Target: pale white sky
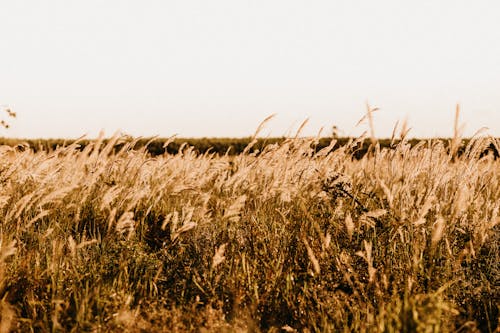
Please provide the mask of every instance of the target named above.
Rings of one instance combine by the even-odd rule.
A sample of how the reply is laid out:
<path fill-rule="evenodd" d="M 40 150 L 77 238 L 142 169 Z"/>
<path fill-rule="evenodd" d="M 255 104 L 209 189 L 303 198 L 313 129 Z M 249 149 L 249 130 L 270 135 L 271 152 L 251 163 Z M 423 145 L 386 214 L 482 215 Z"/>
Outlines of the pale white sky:
<path fill-rule="evenodd" d="M 0 130 L 0 136 L 29 137 L 77 137 L 85 133 L 93 136 L 102 128 L 109 134 L 119 129 L 133 135 L 188 136 L 247 136 L 253 133 L 259 122 L 272 113 L 279 114 L 268 124 L 266 133 L 279 136 L 297 128 L 304 118 L 311 118 L 305 134 L 314 134 L 323 126 L 328 134 L 334 123 L 347 135 L 360 134 L 365 128 L 353 127 L 365 111 L 365 100 L 382 109 L 374 116 L 378 136 L 389 136 L 395 122 L 408 116 L 412 136 L 451 136 L 455 103 L 460 102 L 468 136 L 485 125 L 491 135 L 500 136 L 500 2 L 481 0 L 406 1 L 402 0 L 247 0 L 105 0 L 1 0 L 0 5 L 0 104 L 9 105 L 19 116 L 9 131 Z"/>

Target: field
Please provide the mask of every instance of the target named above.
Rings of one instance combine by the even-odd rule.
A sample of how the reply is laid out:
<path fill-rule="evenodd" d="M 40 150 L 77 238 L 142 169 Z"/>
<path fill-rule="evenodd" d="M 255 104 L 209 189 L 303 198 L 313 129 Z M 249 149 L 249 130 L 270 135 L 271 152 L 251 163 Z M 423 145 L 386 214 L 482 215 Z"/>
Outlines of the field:
<path fill-rule="evenodd" d="M 246 151 L 249 153 L 257 153 L 265 149 L 269 145 L 280 144 L 289 139 L 285 137 L 269 138 L 257 138 L 254 143 L 252 137 L 242 138 L 158 138 L 139 138 L 135 139 L 134 149 L 143 148 L 152 156 L 158 156 L 167 153 L 176 155 L 186 146 L 191 147 L 193 151 L 199 154 L 214 153 L 218 155 L 224 155 L 235 156 L 239 155 L 252 143 L 251 147 Z M 92 143 L 92 140 L 85 139 L 77 140 L 51 139 L 13 139 L 0 137 L 0 145 L 5 145 L 13 147 L 17 146 L 22 149 L 29 148 L 35 152 L 42 151 L 52 151 L 62 147 L 78 142 L 78 150 L 83 150 L 87 145 Z M 348 137 L 340 137 L 336 138 L 328 137 L 321 137 L 315 140 L 311 140 L 311 146 L 315 152 L 324 148 L 330 147 L 332 151 L 340 148 L 350 143 L 352 139 Z M 359 140 L 352 153 L 352 157 L 359 159 L 366 155 L 370 148 L 371 143 L 371 139 L 366 138 L 363 140 Z M 400 140 L 394 139 L 379 139 L 377 142 L 380 148 L 393 148 Z M 497 158 L 500 157 L 500 152 L 493 142 L 485 146 L 481 156 L 489 152 Z M 411 147 L 418 145 L 428 140 L 418 139 L 409 139 L 404 142 Z M 466 146 L 470 143 L 470 139 L 463 139 L 462 144 L 457 151 L 459 155 L 463 153 Z M 440 138 L 434 141 L 441 141 L 446 147 L 451 142 L 447 139 Z M 124 146 L 123 142 L 116 145 L 113 150 L 118 151 Z M 104 139 L 102 144 L 107 144 L 110 139 Z"/>
<path fill-rule="evenodd" d="M 78 141 L 52 151 L 3 148 L 0 154 L 0 333 L 12 331 L 33 332 L 324 332 L 498 332 L 500 300 L 500 161 L 484 149 L 494 147 L 498 153 L 500 139 L 476 138 L 463 143 L 459 137 L 449 141 L 423 141 L 412 145 L 404 139 L 385 149 L 374 140 L 361 157 L 355 158 L 363 139 L 347 141 L 338 146 L 334 140 L 319 149 L 315 139 L 287 138 L 253 151 L 251 141 L 239 155 L 199 153 L 189 146 L 179 147 L 176 154 L 150 154 L 145 146 L 135 149 L 136 139 L 118 137 L 88 142 L 82 148 Z"/>

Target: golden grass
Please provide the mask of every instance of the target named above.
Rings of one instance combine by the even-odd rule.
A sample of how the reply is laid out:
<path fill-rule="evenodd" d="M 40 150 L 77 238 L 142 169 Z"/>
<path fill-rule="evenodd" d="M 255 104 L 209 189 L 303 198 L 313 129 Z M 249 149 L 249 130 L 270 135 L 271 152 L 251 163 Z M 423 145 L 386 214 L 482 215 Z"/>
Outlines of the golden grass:
<path fill-rule="evenodd" d="M 359 160 L 351 158 L 359 140 L 332 151 L 334 144 L 317 152 L 311 147 L 315 140 L 295 138 L 265 148 L 260 154 L 245 153 L 234 157 L 196 154 L 191 147 L 183 147 L 181 154 L 150 157 L 144 149 L 133 150 L 134 140 L 114 136 L 105 146 L 102 138 L 78 151 L 78 143 L 49 152 L 18 151 L 13 154 L 7 149 L 0 150 L 0 332 L 15 331 L 31 332 L 186 331 L 211 332 L 255 331 L 316 332 L 358 331 L 367 332 L 412 332 L 497 331 L 500 293 L 500 226 L 500 162 L 491 156 L 480 156 L 486 146 L 500 143 L 491 138 L 474 138 L 461 155 L 455 154 L 461 142 L 457 133 L 450 151 L 441 142 L 425 141 L 413 148 L 405 141 L 406 125 L 395 149 L 379 149 L 373 136 L 373 152 Z M 112 149 L 118 144 L 125 144 L 119 152 Z M 374 110 L 368 107 L 368 118 Z"/>

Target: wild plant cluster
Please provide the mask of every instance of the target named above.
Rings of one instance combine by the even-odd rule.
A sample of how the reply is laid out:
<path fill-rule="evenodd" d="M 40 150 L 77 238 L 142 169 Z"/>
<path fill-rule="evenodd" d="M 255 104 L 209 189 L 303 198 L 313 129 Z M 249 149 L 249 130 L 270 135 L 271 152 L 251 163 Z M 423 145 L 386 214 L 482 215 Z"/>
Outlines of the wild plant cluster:
<path fill-rule="evenodd" d="M 10 109 L 10 108 L 6 106 L 0 105 L 0 110 L 5 111 L 7 117 L 12 118 L 16 118 L 17 114 Z M 10 127 L 9 123 L 5 120 L 4 119 L 0 119 L 0 127 L 6 129 L 7 129 Z"/>
<path fill-rule="evenodd" d="M 491 155 L 482 156 L 485 147 L 494 143 L 498 150 L 499 140 L 479 137 L 468 143 L 460 157 L 439 141 L 424 141 L 413 148 L 404 140 L 390 149 L 382 149 L 375 143 L 360 161 L 352 157 L 362 138 L 333 150 L 335 142 L 316 152 L 313 139 L 291 138 L 255 153 L 247 149 L 239 156 L 199 154 L 186 145 L 175 155 L 150 156 L 144 148 L 133 150 L 135 142 L 115 136 L 104 145 L 100 139 L 79 150 L 78 142 L 54 151 L 3 149 L 0 154 L 0 332 L 327 332 L 493 332 L 498 329 L 500 298 L 500 162 Z"/>

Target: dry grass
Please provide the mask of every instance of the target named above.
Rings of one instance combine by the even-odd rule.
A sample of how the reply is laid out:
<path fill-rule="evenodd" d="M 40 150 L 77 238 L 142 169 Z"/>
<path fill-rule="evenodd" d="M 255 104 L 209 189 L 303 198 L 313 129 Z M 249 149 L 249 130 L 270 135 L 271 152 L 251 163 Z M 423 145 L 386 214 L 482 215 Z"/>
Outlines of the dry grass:
<path fill-rule="evenodd" d="M 491 156 L 480 156 L 486 146 L 500 143 L 487 137 L 474 139 L 461 156 L 456 156 L 457 136 L 451 152 L 440 142 L 425 142 L 412 148 L 403 140 L 393 150 L 380 149 L 374 141 L 372 153 L 357 161 L 351 157 L 359 140 L 331 152 L 332 146 L 316 153 L 311 147 L 313 140 L 295 138 L 266 148 L 258 156 L 247 153 L 234 157 L 195 154 L 188 146 L 180 154 L 151 157 L 143 150 L 133 151 L 133 140 L 116 153 L 112 148 L 126 139 L 115 137 L 104 146 L 101 139 L 79 151 L 76 144 L 52 152 L 2 151 L 9 158 L 0 157 L 0 332 L 14 331 L 33 332 L 142 332 L 160 331 L 235 332 L 329 332 L 346 331 L 377 332 L 498 331 L 500 276 L 500 162 Z"/>

